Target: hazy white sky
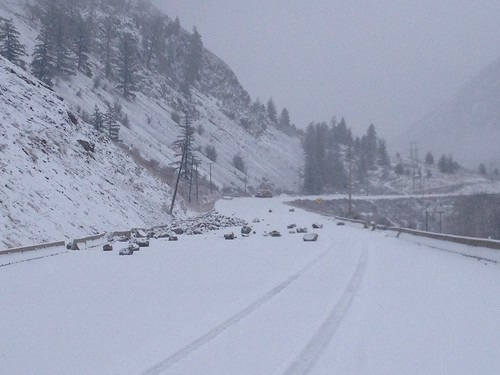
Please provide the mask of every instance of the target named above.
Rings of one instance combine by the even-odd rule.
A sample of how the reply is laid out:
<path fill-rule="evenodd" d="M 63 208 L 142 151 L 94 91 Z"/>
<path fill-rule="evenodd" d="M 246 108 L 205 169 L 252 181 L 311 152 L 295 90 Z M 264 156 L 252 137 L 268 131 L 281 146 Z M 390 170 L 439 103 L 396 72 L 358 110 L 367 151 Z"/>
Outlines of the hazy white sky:
<path fill-rule="evenodd" d="M 380 136 L 390 139 L 393 132 L 412 123 L 444 101 L 448 100 L 463 83 L 500 56 L 500 0 L 422 0 L 418 1 L 388 0 L 201 0 L 152 0 L 156 5 L 171 17 L 179 16 L 182 27 L 191 31 L 194 25 L 198 28 L 205 46 L 228 63 L 253 99 L 259 97 L 264 104 L 272 96 L 279 110 L 285 106 L 290 112 L 292 121 L 299 126 L 304 126 L 313 121 L 329 120 L 333 115 L 345 117 L 348 125 L 358 134 L 374 122 Z"/>

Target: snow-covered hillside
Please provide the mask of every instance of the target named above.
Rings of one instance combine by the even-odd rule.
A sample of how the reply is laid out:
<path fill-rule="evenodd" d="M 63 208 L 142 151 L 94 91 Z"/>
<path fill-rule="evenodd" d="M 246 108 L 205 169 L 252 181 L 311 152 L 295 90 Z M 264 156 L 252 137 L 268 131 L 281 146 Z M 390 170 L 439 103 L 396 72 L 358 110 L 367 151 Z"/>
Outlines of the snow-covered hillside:
<path fill-rule="evenodd" d="M 119 147 L 81 121 L 62 98 L 21 69 L 0 58 L 0 129 L 2 136 L 0 142 L 1 157 L 0 194 L 1 219 L 0 244 L 2 248 L 53 241 L 66 240 L 105 231 L 155 225 L 165 222 L 169 217 L 166 203 L 169 202 L 170 189 L 137 164 Z M 87 151 L 85 147 L 95 149 Z"/>
<path fill-rule="evenodd" d="M 209 161 L 204 152 L 206 145 L 213 146 L 217 153 L 217 159 L 212 168 L 212 181 L 220 189 L 245 190 L 245 180 L 247 188 L 257 188 L 266 179 L 277 188 L 288 191 L 297 191 L 298 174 L 303 162 L 299 138 L 287 136 L 270 125 L 263 131 L 249 131 L 241 125 L 240 118 L 247 116 L 250 98 L 228 66 L 208 50 L 204 50 L 201 80 L 190 88 L 191 96 L 188 100 L 170 77 L 145 69 L 141 71 L 142 78 L 138 85 L 135 99 L 126 100 L 116 88 L 116 83 L 104 78 L 102 65 L 95 57 L 91 58 L 93 69 L 92 78 L 80 72 L 65 79 L 56 78 L 54 89 L 69 104 L 73 111 L 89 120 L 96 106 L 104 113 L 108 107 L 117 104 L 121 109 L 121 118 L 127 118 L 127 125 L 120 128 L 120 138 L 125 145 L 136 150 L 144 159 L 156 162 L 161 166 L 170 166 L 174 161 L 173 143 L 181 133 L 179 127 L 171 117 L 174 112 L 179 112 L 178 102 L 188 102 L 194 109 L 193 127 L 197 130 L 193 142 L 201 163 L 199 171 L 203 177 L 209 178 Z M 23 4 L 12 0 L 7 0 L 0 4 L 0 15 L 7 18 L 11 17 L 21 33 L 22 42 L 27 46 L 28 56 L 25 60 L 30 61 L 38 30 L 35 22 L 28 18 Z M 233 158 L 239 154 L 245 162 L 246 175 L 233 166 Z M 181 49 L 188 33 L 181 31 L 177 48 Z M 125 13 L 120 15 L 124 20 L 122 27 L 126 29 L 129 15 Z"/>
<path fill-rule="evenodd" d="M 0 111 L 2 138 L 1 214 L 2 224 L 0 248 L 85 236 L 102 231 L 163 224 L 169 218 L 168 211 L 172 199 L 173 163 L 178 160 L 173 144 L 182 131 L 172 117 L 173 112 L 179 113 L 179 102 L 188 100 L 170 77 L 144 70 L 135 99 L 125 99 L 114 83 L 104 77 L 101 64 L 96 57 L 91 56 L 92 77 L 77 70 L 74 75 L 55 77 L 53 91 L 25 71 L 3 59 L 0 60 L 1 107 Z M 189 105 L 192 110 L 195 154 L 201 163 L 198 169 L 203 186 L 200 201 L 205 202 L 224 191 L 255 191 L 263 182 L 285 191 L 298 191 L 298 174 L 303 162 L 300 141 L 270 126 L 264 131 L 250 132 L 237 122 L 251 99 L 228 66 L 205 49 L 202 80 L 191 91 Z M 20 34 L 20 42 L 26 46 L 27 54 L 24 58 L 28 71 L 40 25 L 28 12 L 24 2 L 6 0 L 0 2 L 0 17 L 11 18 Z M 122 124 L 119 135 L 120 142 L 111 142 L 106 135 L 95 130 L 90 121 L 96 105 L 103 114 L 110 106 L 118 111 Z M 245 173 L 235 168 L 232 162 L 237 154 L 244 161 Z M 205 150 L 208 145 L 218 153 L 215 162 L 207 158 Z M 92 143 L 95 151 L 86 151 L 79 140 Z M 214 194 L 208 197 L 208 181 L 210 177 L 215 187 Z M 178 39 L 181 45 L 187 33 L 182 31 Z M 128 17 L 122 13 L 123 24 L 127 27 Z M 180 195 L 187 191 L 187 185 L 180 188 Z M 178 195 L 178 202 L 183 203 L 183 197 Z"/>

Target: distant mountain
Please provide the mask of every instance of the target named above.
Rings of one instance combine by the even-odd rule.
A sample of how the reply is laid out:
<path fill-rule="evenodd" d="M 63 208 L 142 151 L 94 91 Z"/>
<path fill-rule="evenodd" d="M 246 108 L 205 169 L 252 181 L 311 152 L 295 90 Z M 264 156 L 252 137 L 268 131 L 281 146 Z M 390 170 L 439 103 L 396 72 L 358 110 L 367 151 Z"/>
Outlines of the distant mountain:
<path fill-rule="evenodd" d="M 409 142 L 417 142 L 421 152 L 419 156 L 424 157 L 426 152 L 431 151 L 437 159 L 443 154 L 452 154 L 457 161 L 467 167 L 476 169 L 481 162 L 488 166 L 492 164 L 497 168 L 500 162 L 500 59 L 485 68 L 476 76 L 464 85 L 449 102 L 437 108 L 412 126 L 409 130 L 396 141 L 403 150 L 409 149 Z"/>

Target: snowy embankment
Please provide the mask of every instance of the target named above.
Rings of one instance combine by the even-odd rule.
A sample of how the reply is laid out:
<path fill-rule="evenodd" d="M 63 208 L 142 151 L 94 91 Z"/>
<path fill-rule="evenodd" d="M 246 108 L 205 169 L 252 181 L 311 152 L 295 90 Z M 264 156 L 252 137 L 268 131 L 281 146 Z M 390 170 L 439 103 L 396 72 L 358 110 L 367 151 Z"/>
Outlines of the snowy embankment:
<path fill-rule="evenodd" d="M 237 227 L 188 237 L 183 235 L 175 242 L 158 239 L 132 256 L 118 256 L 117 251 L 103 252 L 98 248 L 71 252 L 0 268 L 2 318 L 0 322 L 0 373 L 19 374 L 110 374 L 310 374 L 340 373 L 349 374 L 496 373 L 500 366 L 500 292 L 500 267 L 497 263 L 481 261 L 439 250 L 441 241 L 418 245 L 382 232 L 362 230 L 359 225 L 338 226 L 332 219 L 297 210 L 291 212 L 282 202 L 284 198 L 262 199 L 248 198 L 217 202 L 219 212 L 240 217 L 251 223 L 255 234 L 242 238 Z M 317 242 L 304 242 L 301 235 L 288 233 L 287 225 L 293 223 L 310 230 L 313 222 L 323 224 Z M 223 239 L 223 234 L 232 231 L 239 237 L 232 241 Z M 263 236 L 273 230 L 280 230 L 282 237 Z"/>

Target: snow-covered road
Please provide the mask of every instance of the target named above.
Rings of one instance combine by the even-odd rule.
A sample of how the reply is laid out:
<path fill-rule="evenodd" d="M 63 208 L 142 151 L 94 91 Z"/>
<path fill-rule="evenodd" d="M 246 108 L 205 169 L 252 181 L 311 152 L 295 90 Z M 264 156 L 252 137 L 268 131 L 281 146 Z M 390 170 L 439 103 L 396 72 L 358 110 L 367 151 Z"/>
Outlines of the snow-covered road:
<path fill-rule="evenodd" d="M 395 238 L 388 233 L 367 231 L 356 225 L 337 226 L 333 219 L 298 210 L 291 212 L 282 202 L 284 198 L 262 199 L 248 198 L 219 201 L 216 208 L 222 213 L 262 221 L 251 224 L 256 233 L 243 239 L 234 227 L 237 239 L 230 241 L 222 239 L 229 230 L 196 236 L 180 236 L 178 243 L 154 239 L 150 246 L 129 257 L 95 249 L 73 252 L 0 268 L 0 307 L 0 374 L 257 374 L 395 374 L 497 374 L 500 368 L 500 265 L 439 251 L 440 243 L 433 241 L 434 248 Z M 286 225 L 294 223 L 311 231 L 312 222 L 324 224 L 317 242 L 303 242 L 301 234 L 289 234 Z M 280 230 L 282 237 L 263 236 L 271 230 Z"/>

